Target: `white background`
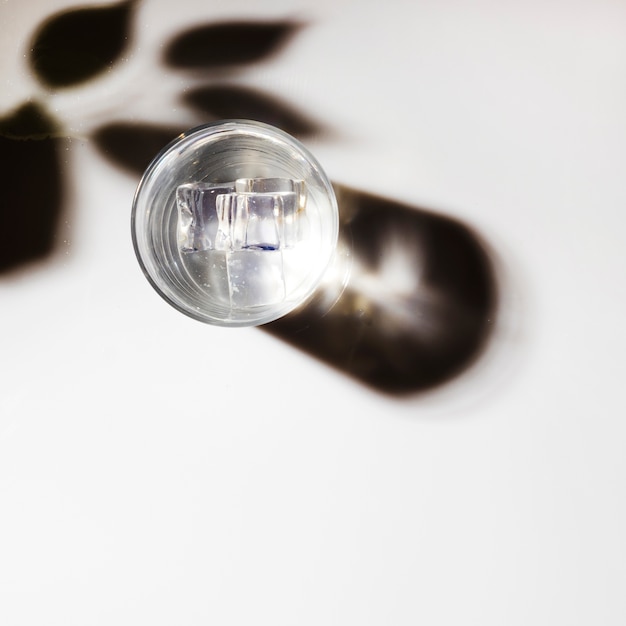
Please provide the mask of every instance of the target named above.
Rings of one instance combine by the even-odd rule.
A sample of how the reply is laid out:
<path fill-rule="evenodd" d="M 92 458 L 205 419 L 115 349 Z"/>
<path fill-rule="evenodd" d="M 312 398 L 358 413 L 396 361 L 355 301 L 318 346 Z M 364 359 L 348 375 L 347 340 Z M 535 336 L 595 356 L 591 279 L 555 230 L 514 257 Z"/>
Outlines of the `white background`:
<path fill-rule="evenodd" d="M 44 96 L 25 63 L 28 41 L 43 18 L 74 3 L 57 0 L 0 2 L 0 111 L 7 112 L 30 97 L 40 97 L 72 133 L 64 158 L 71 176 L 71 197 L 55 259 L 0 278 L 0 623 L 7 626 L 265 624 L 410 625 L 626 624 L 626 505 L 624 364 L 626 289 L 626 3 L 622 1 L 476 2 L 239 1 L 147 0 L 137 9 L 133 45 L 117 72 L 57 96 Z M 187 121 L 177 99 L 190 78 L 157 66 L 164 43 L 181 30 L 210 20 L 301 18 L 309 23 L 279 56 L 238 77 L 239 83 L 275 93 L 340 132 L 308 144 L 334 181 L 459 218 L 482 234 L 497 256 L 502 300 L 493 343 L 478 367 L 436 393 L 399 400 L 378 394 L 257 329 L 216 329 L 186 318 L 160 300 L 141 275 L 130 242 L 129 215 L 136 179 L 102 159 L 88 135 L 103 120 Z"/>

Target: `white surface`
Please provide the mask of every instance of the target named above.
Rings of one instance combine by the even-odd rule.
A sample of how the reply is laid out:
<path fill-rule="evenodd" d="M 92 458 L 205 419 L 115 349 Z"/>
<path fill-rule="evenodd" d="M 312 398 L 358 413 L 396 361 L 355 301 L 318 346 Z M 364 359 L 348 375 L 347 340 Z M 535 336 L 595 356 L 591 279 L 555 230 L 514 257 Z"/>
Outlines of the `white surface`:
<path fill-rule="evenodd" d="M 53 99 L 58 116 L 77 128 L 67 153 L 73 177 L 68 246 L 51 262 L 0 280 L 0 624 L 11 626 L 178 624 L 540 625 L 622 625 L 626 620 L 626 506 L 624 365 L 626 145 L 626 4 L 622 2 L 419 2 L 258 2 L 239 2 L 217 9 L 204 2 L 145 0 L 138 14 L 138 50 L 120 73 Z M 163 38 L 197 22 L 246 15 L 250 17 L 305 17 L 312 22 L 277 58 L 240 78 L 241 83 L 281 89 L 288 100 L 340 129 L 340 138 L 308 143 L 333 180 L 458 217 L 481 232 L 500 257 L 505 284 L 498 336 L 482 367 L 432 396 L 397 401 L 378 395 L 258 330 L 209 328 L 182 316 L 159 299 L 138 271 L 129 236 L 129 211 L 136 180 L 105 163 L 87 138 L 96 120 L 122 114 L 168 123 L 184 115 L 173 104 L 184 79 L 160 73 L 151 61 Z M 7 111 L 36 90 L 20 62 L 25 43 L 42 16 L 72 2 L 5 2 L 0 5 L 1 106 Z M 132 85 L 151 100 L 124 97 Z"/>

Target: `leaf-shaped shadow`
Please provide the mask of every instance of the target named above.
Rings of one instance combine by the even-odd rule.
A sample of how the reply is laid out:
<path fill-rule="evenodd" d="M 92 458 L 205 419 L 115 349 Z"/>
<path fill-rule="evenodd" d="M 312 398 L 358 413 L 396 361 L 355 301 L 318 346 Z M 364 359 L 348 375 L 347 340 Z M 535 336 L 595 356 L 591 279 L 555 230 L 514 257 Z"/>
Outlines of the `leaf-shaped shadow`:
<path fill-rule="evenodd" d="M 136 174 L 141 175 L 156 155 L 178 135 L 187 128 L 177 127 L 166 127 L 148 124 L 141 124 L 118 122 L 99 128 L 92 136 L 99 150 L 113 163 Z"/>
<path fill-rule="evenodd" d="M 429 390 L 450 380 L 472 364 L 481 353 L 489 337 L 496 308 L 497 296 L 493 262 L 479 238 L 471 229 L 458 221 L 437 214 L 336 185 L 341 217 L 340 241 L 349 251 L 353 264 L 346 286 L 333 307 L 328 311 L 328 286 L 318 291 L 310 302 L 298 311 L 262 327 L 267 331 L 382 392 L 397 395 Z"/>
<path fill-rule="evenodd" d="M 249 88 L 237 86 L 216 85 L 203 87 L 192 90 L 185 94 L 184 100 L 186 104 L 203 113 L 210 115 L 216 119 L 252 119 L 273 125 L 293 135 L 301 137 L 309 136 L 317 132 L 321 132 L 322 128 L 304 115 L 280 100 Z"/>
<path fill-rule="evenodd" d="M 0 159 L 4 183 L 0 188 L 0 272 L 5 272 L 46 256 L 53 250 L 61 212 L 63 193 L 63 182 L 58 153 L 60 139 L 50 137 L 58 131 L 54 123 L 38 105 L 26 104 L 9 117 L 0 119 Z"/>
<path fill-rule="evenodd" d="M 172 67 L 193 69 L 200 68 L 212 69 L 230 67 L 262 60 L 279 50 L 302 24 L 289 21 L 279 21 L 277 22 L 226 22 L 206 25 L 191 29 L 176 37 L 168 46 L 164 55 L 164 62 Z"/>
<path fill-rule="evenodd" d="M 48 19 L 35 34 L 31 48 L 30 63 L 37 77 L 46 85 L 52 87 L 67 87 L 80 83 L 96 76 L 112 65 L 119 57 L 127 44 L 131 12 L 137 0 L 128 0 L 121 3 L 109 6 L 80 8 L 63 12 Z"/>

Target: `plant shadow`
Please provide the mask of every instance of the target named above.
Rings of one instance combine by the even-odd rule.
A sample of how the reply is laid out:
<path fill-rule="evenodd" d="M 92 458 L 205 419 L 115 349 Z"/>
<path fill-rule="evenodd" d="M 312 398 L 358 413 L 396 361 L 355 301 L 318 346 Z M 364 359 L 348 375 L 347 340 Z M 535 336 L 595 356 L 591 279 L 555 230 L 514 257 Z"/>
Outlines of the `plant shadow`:
<path fill-rule="evenodd" d="M 493 260 L 477 233 L 460 221 L 336 184 L 340 216 L 339 252 L 328 279 L 302 308 L 262 329 L 381 392 L 396 396 L 427 391 L 448 382 L 469 367 L 487 346 L 498 301 Z M 196 25 L 176 35 L 165 45 L 161 63 L 164 70 L 203 73 L 206 81 L 179 95 L 181 104 L 207 121 L 241 116 L 273 124 L 298 137 L 324 133 L 328 127 L 272 95 L 225 78 L 275 56 L 305 24 L 287 20 L 270 22 L 215 22 Z M 59 157 L 59 140 L 65 134 L 44 103 L 27 103 L 0 119 L 0 150 L 9 182 L 0 196 L 0 272 L 11 271 L 31 261 L 49 256 L 55 246 L 67 185 Z M 125 0 L 109 6 L 79 7 L 56 14 L 44 21 L 33 37 L 28 58 L 35 78 L 50 91 L 72 87 L 97 78 L 119 62 L 131 39 L 134 12 L 139 0 Z M 105 120 L 90 137 L 106 159 L 140 177 L 152 158 L 183 129 L 171 124 L 130 123 L 122 120 Z M 99 25 L 99 36 L 91 36 L 95 25 Z"/>

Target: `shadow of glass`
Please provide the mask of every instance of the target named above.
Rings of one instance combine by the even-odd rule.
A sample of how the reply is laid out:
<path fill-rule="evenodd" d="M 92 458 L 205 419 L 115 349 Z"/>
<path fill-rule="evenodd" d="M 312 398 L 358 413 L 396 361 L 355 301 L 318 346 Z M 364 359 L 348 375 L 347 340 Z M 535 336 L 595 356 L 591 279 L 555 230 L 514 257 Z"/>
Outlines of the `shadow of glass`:
<path fill-rule="evenodd" d="M 497 293 L 493 261 L 476 233 L 459 221 L 341 186 L 336 185 L 340 214 L 340 248 L 347 251 L 339 256 L 339 265 L 351 262 L 349 274 L 345 267 L 334 267 L 335 280 L 321 286 L 306 305 L 285 317 L 264 326 L 264 330 L 381 392 L 398 395 L 428 391 L 450 381 L 473 364 L 487 345 L 497 304 Z"/>

